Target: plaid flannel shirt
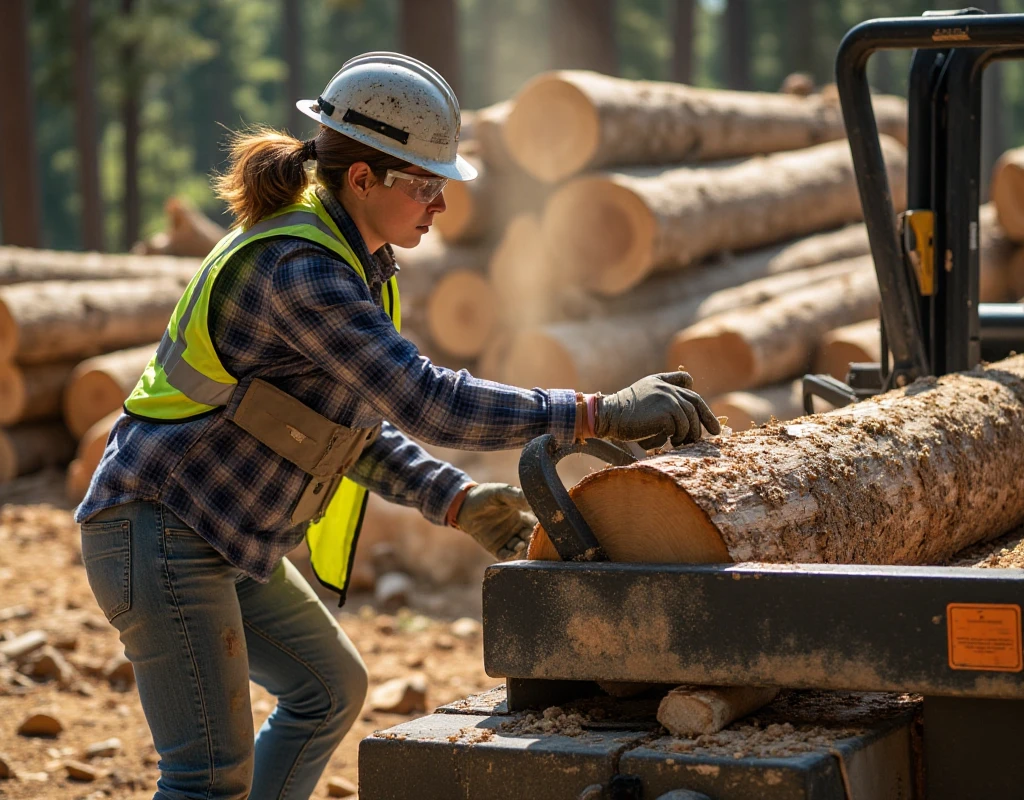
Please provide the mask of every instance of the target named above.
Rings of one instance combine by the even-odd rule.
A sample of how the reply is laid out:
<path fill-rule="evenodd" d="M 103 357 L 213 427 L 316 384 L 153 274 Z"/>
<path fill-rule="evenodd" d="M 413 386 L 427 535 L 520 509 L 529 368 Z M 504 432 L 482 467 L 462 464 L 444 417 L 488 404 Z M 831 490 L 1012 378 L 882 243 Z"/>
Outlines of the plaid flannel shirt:
<path fill-rule="evenodd" d="M 168 507 L 232 563 L 256 580 L 265 581 L 281 557 L 303 540 L 305 526 L 291 526 L 290 514 L 309 477 L 229 420 L 252 379 L 263 378 L 333 421 L 352 427 L 371 427 L 385 419 L 380 437 L 364 452 L 347 477 L 391 501 L 418 508 L 427 519 L 440 525 L 453 498 L 470 479 L 463 471 L 431 456 L 404 434 L 403 430 L 428 443 L 465 450 L 494 450 L 518 447 L 549 431 L 562 441 L 572 441 L 575 419 L 575 393 L 570 390 L 526 390 L 477 379 L 464 370 L 456 372 L 434 365 L 397 332 L 381 305 L 381 285 L 398 270 L 388 245 L 371 255 L 352 220 L 333 196 L 320 189 L 318 195 L 363 264 L 368 283 L 334 254 L 308 241 L 285 237 L 260 241 L 240 250 L 218 276 L 211 300 L 209 330 L 223 365 L 240 383 L 226 410 L 184 423 L 151 423 L 122 414 L 114 426 L 86 496 L 75 514 L 80 523 L 105 508 L 137 500 L 156 501 Z"/>

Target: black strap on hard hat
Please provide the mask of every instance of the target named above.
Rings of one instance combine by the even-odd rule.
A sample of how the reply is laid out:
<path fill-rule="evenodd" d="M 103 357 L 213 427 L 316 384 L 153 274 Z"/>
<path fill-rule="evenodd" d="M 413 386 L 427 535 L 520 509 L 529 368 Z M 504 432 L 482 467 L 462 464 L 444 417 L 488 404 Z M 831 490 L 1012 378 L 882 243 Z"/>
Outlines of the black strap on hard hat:
<path fill-rule="evenodd" d="M 347 109 L 342 121 L 355 125 L 368 128 L 397 141 L 404 145 L 408 143 L 409 133 L 356 111 L 352 109 Z M 317 104 L 321 112 L 333 117 L 336 107 L 321 96 L 317 97 Z"/>
<path fill-rule="evenodd" d="M 374 119 L 352 109 L 347 109 L 342 121 L 359 126 L 368 128 L 397 141 L 404 145 L 408 143 L 409 133 L 378 120 Z"/>

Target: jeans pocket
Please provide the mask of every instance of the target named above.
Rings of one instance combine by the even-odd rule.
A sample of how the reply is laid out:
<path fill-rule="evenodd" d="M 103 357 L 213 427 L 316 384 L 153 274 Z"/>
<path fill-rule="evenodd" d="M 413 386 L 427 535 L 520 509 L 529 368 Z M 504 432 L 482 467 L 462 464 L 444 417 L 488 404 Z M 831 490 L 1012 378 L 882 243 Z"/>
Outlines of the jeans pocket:
<path fill-rule="evenodd" d="M 81 525 L 82 541 L 82 555 L 90 586 L 106 618 L 110 621 L 131 607 L 131 524 L 129 520 L 113 520 L 100 522 L 86 522 Z"/>

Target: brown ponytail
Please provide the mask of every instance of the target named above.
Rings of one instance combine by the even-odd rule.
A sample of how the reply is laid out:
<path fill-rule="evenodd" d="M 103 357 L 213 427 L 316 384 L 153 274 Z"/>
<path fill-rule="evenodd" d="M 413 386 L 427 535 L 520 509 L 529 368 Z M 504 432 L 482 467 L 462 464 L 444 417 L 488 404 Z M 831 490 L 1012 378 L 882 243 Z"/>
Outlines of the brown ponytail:
<path fill-rule="evenodd" d="M 400 169 L 410 166 L 407 162 L 362 144 L 323 125 L 310 145 L 268 127 L 259 127 L 234 135 L 230 143 L 228 171 L 214 178 L 215 194 L 226 203 L 239 226 L 248 227 L 269 214 L 295 202 L 310 182 L 303 163 L 315 152 L 317 182 L 339 196 L 349 167 L 356 162 L 365 162 L 380 181 L 388 169 Z"/>

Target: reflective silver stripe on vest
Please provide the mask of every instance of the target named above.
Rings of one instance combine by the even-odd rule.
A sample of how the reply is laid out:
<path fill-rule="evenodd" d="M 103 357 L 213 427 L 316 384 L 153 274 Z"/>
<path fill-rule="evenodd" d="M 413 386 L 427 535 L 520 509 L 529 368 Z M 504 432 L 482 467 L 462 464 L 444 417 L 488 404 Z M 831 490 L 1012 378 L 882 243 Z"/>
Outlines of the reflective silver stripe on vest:
<path fill-rule="evenodd" d="M 185 333 L 197 302 L 214 265 L 231 256 L 241 247 L 253 238 L 276 229 L 300 224 L 311 225 L 337 241 L 339 239 L 333 232 L 314 212 L 296 211 L 259 222 L 237 236 L 220 256 L 207 265 L 193 289 L 188 304 L 177 325 L 177 340 L 172 340 L 166 329 L 156 352 L 156 361 L 164 371 L 168 383 L 194 402 L 212 406 L 222 406 L 228 404 L 238 383 L 221 383 L 203 374 L 184 359 L 187 343 Z"/>

